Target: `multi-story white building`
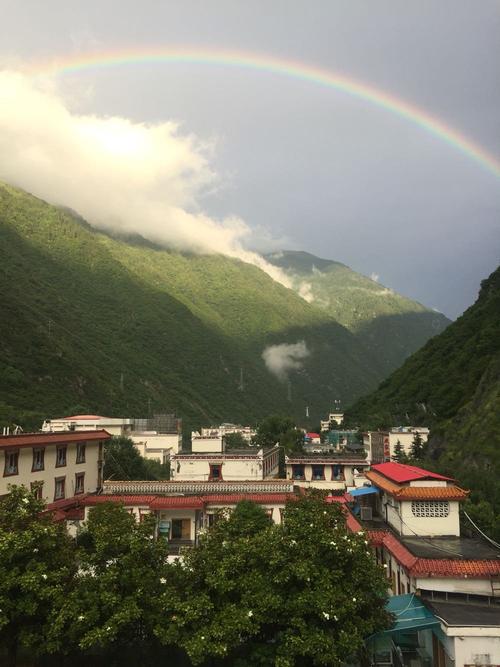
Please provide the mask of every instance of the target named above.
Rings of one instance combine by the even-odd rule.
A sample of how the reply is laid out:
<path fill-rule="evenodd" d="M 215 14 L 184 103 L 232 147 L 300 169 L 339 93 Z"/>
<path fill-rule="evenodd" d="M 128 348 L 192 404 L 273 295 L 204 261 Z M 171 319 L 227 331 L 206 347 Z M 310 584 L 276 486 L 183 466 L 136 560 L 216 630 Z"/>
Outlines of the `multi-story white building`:
<path fill-rule="evenodd" d="M 286 478 L 293 481 L 298 486 L 307 488 L 311 487 L 336 491 L 362 485 L 367 480 L 363 473 L 368 467 L 366 460 L 360 457 L 329 455 L 303 455 L 299 454 L 285 457 Z"/>
<path fill-rule="evenodd" d="M 369 431 L 363 433 L 363 444 L 367 453 L 367 460 L 375 464 L 391 461 L 395 453 L 395 449 L 398 442 L 401 444 L 402 452 L 408 456 L 411 454 L 412 444 L 416 434 L 420 434 L 423 445 L 427 442 L 429 434 L 429 428 L 408 426 L 409 427 L 394 427 L 387 431 Z"/>
<path fill-rule="evenodd" d="M 182 437 L 180 433 L 158 433 L 154 431 L 139 432 L 135 431 L 128 436 L 134 443 L 140 454 L 145 458 L 158 461 L 162 463 L 168 463 L 173 455 L 178 453 L 181 448 Z"/>
<path fill-rule="evenodd" d="M 81 518 L 78 508 L 82 499 L 88 494 L 100 492 L 103 482 L 104 444 L 111 436 L 104 430 L 80 432 L 48 432 L 0 436 L 0 448 L 4 457 L 4 472 L 0 482 L 0 496 L 9 492 L 9 485 L 22 485 L 33 492 L 47 503 L 47 509 L 56 511 L 55 518 L 59 520 L 77 520 Z"/>
<path fill-rule="evenodd" d="M 214 436 L 223 438 L 227 435 L 235 433 L 239 433 L 248 443 L 256 434 L 256 430 L 249 426 L 243 426 L 230 423 L 223 423 L 218 426 L 214 426 L 206 428 L 202 428 L 199 432 L 193 432 L 191 437 L 212 437 Z"/>
<path fill-rule="evenodd" d="M 328 431 L 334 425 L 340 426 L 343 422 L 344 417 L 344 413 L 341 411 L 334 411 L 329 413 L 327 420 L 321 420 L 320 422 L 321 432 Z"/>
<path fill-rule="evenodd" d="M 189 481 L 240 481 L 263 480 L 277 476 L 279 469 L 279 448 L 277 445 L 268 449 L 246 448 L 241 450 L 217 451 L 199 451 L 185 454 L 181 453 L 171 456 L 171 479 Z"/>
<path fill-rule="evenodd" d="M 113 418 L 96 415 L 75 415 L 49 420 L 44 420 L 42 427 L 42 432 L 81 431 L 85 431 L 106 430 L 110 435 L 117 436 L 127 436 L 133 431 L 133 420 L 124 418 Z"/>

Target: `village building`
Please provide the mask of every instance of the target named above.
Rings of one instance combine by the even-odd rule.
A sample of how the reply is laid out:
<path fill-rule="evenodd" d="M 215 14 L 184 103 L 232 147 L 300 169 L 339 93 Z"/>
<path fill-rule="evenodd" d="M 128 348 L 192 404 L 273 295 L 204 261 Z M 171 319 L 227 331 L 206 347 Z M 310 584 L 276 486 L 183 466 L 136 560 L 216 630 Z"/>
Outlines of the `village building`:
<path fill-rule="evenodd" d="M 207 428 L 203 428 L 198 432 L 192 432 L 192 437 L 219 437 L 223 438 L 227 435 L 238 433 L 242 436 L 247 443 L 250 443 L 252 439 L 257 433 L 256 429 L 249 426 L 245 426 L 228 423 L 223 423 L 218 426 L 212 426 Z"/>
<path fill-rule="evenodd" d="M 44 421 L 41 432 L 82 431 L 89 431 L 103 429 L 113 436 L 127 437 L 131 439 L 139 452 L 145 458 L 165 463 L 170 460 L 171 455 L 178 452 L 181 448 L 181 420 L 170 414 L 158 414 L 148 418 L 113 418 L 96 415 L 76 415 Z"/>
<path fill-rule="evenodd" d="M 211 443 L 206 444 L 206 438 L 200 445 L 193 443 L 195 450 L 190 453 L 179 453 L 171 456 L 171 480 L 200 481 L 216 481 L 263 480 L 277 476 L 279 471 L 279 449 L 277 445 L 268 449 L 260 448 L 250 448 L 225 450 L 217 437 L 211 441 L 213 447 L 220 447 L 220 449 L 208 449 Z"/>
<path fill-rule="evenodd" d="M 367 460 L 374 464 L 390 461 L 394 458 L 397 443 L 399 442 L 402 449 L 402 453 L 408 456 L 411 454 L 412 444 L 416 434 L 419 433 L 423 444 L 427 442 L 429 434 L 429 428 L 425 427 L 419 427 L 410 426 L 406 427 L 394 427 L 387 431 L 369 431 L 362 434 L 364 447 L 367 453 Z"/>
<path fill-rule="evenodd" d="M 4 471 L 0 483 L 0 496 L 9 493 L 9 485 L 21 485 L 32 491 L 40 499 L 47 503 L 47 509 L 55 511 L 55 519 L 60 520 L 77 521 L 83 517 L 79 508 L 81 500 L 88 494 L 100 492 L 103 484 L 104 444 L 111 436 L 105 429 L 80 432 L 69 431 L 58 433 L 54 432 L 17 434 L 0 436 L 0 449 L 3 453 L 4 461 Z"/>
<path fill-rule="evenodd" d="M 107 502 L 121 503 L 139 522 L 147 515 L 154 514 L 158 537 L 167 541 L 170 555 L 177 556 L 182 548 L 194 546 L 198 541 L 200 535 L 217 520 L 221 513 L 233 510 L 240 501 L 247 500 L 259 504 L 267 513 L 270 519 L 276 523 L 280 523 L 286 502 L 296 497 L 293 484 L 282 480 L 270 480 L 262 482 L 227 482 L 167 481 L 153 482 L 141 481 L 135 482 L 117 481 L 105 482 L 103 495 L 87 496 L 84 501 L 86 516 L 92 507 Z"/>
<path fill-rule="evenodd" d="M 320 427 L 322 432 L 328 431 L 336 426 L 341 426 L 343 422 L 344 417 L 344 413 L 340 410 L 336 410 L 329 413 L 327 419 L 320 421 Z"/>
<path fill-rule="evenodd" d="M 347 497 L 351 511 L 350 526 L 354 531 L 365 530 L 369 541 L 374 549 L 377 561 L 385 567 L 388 579 L 388 586 L 392 595 L 413 595 L 418 597 L 435 618 L 439 630 L 415 631 L 413 650 L 440 665 L 467 665 L 500 664 L 500 549 L 481 537 L 466 537 L 461 535 L 459 519 L 459 504 L 467 498 L 468 492 L 458 487 L 453 479 L 413 466 L 390 462 L 375 465 L 365 474 L 371 485 L 355 489 Z"/>
<path fill-rule="evenodd" d="M 297 486 L 305 488 L 311 487 L 334 491 L 345 490 L 352 487 L 361 486 L 367 481 L 364 472 L 368 467 L 366 460 L 362 457 L 345 454 L 298 454 L 285 457 L 286 478 L 293 481 Z"/>

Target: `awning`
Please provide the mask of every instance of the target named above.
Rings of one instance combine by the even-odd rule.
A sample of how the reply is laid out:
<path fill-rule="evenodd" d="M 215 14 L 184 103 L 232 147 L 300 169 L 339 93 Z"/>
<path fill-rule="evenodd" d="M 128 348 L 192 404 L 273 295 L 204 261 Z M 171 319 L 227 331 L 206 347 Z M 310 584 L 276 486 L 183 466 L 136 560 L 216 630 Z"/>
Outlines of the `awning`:
<path fill-rule="evenodd" d="M 379 488 L 375 486 L 362 486 L 364 487 L 360 487 L 348 492 L 350 496 L 357 497 L 355 496 L 360 496 L 377 493 L 379 492 Z"/>
<path fill-rule="evenodd" d="M 395 616 L 395 623 L 393 627 L 386 632 L 393 633 L 408 630 L 421 630 L 441 626 L 439 621 L 415 594 L 391 596 L 385 608 Z"/>

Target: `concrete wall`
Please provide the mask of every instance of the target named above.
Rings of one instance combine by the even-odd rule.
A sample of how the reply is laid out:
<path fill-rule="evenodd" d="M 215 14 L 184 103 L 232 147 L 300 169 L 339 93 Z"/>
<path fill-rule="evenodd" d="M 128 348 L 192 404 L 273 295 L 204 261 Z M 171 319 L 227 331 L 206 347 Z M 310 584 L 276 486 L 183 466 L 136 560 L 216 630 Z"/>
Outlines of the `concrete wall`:
<path fill-rule="evenodd" d="M 214 457 L 212 458 L 205 458 L 201 459 L 180 457 L 173 460 L 172 464 L 171 475 L 171 480 L 200 481 L 205 481 L 209 479 L 210 475 L 210 464 L 222 464 L 222 479 L 227 481 L 238 480 L 260 480 L 264 479 L 262 467 L 262 461 L 255 458 L 249 459 L 226 459 Z"/>
<path fill-rule="evenodd" d="M 500 664 L 500 627 L 493 628 L 462 627 L 458 628 L 447 628 L 446 633 L 448 636 L 452 633 L 457 633 L 457 635 L 451 636 L 447 648 L 451 645 L 452 650 L 451 654 L 455 661 L 455 666 L 473 665 L 476 667 L 480 667 Z"/>
<path fill-rule="evenodd" d="M 416 517 L 413 512 L 411 501 L 400 502 L 401 508 L 401 515 L 404 523 L 402 527 L 402 534 L 410 536 L 414 534 L 428 536 L 460 536 L 459 513 L 459 501 L 448 501 L 449 512 L 447 517 Z"/>
<path fill-rule="evenodd" d="M 162 463 L 169 459 L 171 454 L 177 454 L 180 448 L 182 435 L 178 434 L 134 433 L 130 437 L 141 455 L 146 458 L 158 460 Z"/>
<path fill-rule="evenodd" d="M 192 453 L 203 453 L 222 452 L 222 436 L 214 437 L 196 437 L 192 436 Z"/>
<path fill-rule="evenodd" d="M 85 463 L 76 464 L 77 443 L 67 443 L 66 465 L 56 467 L 56 445 L 45 445 L 44 464 L 44 470 L 32 472 L 33 458 L 33 447 L 19 447 L 18 474 L 0 477 L 0 495 L 8 493 L 8 485 L 23 485 L 30 489 L 30 483 L 43 481 L 42 494 L 44 500 L 48 503 L 54 502 L 55 488 L 55 478 L 65 477 L 65 498 L 73 497 L 75 488 L 75 474 L 85 472 L 84 485 L 84 492 L 94 492 L 98 490 L 98 469 L 99 447 L 98 441 L 91 441 L 86 443 L 85 458 Z M 4 466 L 5 456 L 3 452 L 0 454 L 2 467 Z"/>

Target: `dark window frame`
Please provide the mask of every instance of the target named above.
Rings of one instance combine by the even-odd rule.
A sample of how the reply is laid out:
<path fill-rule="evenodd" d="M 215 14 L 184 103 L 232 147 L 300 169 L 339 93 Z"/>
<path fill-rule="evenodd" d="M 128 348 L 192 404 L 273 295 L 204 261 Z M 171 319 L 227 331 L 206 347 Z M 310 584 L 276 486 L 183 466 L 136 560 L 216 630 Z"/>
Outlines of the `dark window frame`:
<path fill-rule="evenodd" d="M 55 467 L 63 467 L 67 466 L 67 445 L 58 445 L 56 448 L 56 463 Z M 59 460 L 59 452 L 63 452 L 62 451 L 64 452 L 64 463 L 60 463 Z"/>
<path fill-rule="evenodd" d="M 85 472 L 77 472 L 79 473 L 75 473 L 75 495 L 85 493 Z M 81 478 L 82 482 L 82 487 L 80 491 L 78 488 L 78 482 Z"/>
<path fill-rule="evenodd" d="M 76 464 L 86 463 L 86 442 L 80 442 L 82 443 L 77 443 L 76 458 Z"/>
<path fill-rule="evenodd" d="M 19 449 L 11 449 L 5 451 L 4 472 L 3 476 L 5 477 L 19 475 Z M 8 462 L 10 456 L 15 456 L 15 465 L 9 467 L 9 472 L 8 469 Z M 12 472 L 10 469 L 11 467 L 13 470 Z"/>
<path fill-rule="evenodd" d="M 54 481 L 54 501 L 61 500 L 66 498 L 66 476 L 62 476 L 60 477 L 56 477 Z M 57 493 L 58 483 L 62 483 L 62 495 L 57 496 Z"/>
<path fill-rule="evenodd" d="M 223 479 L 222 468 L 222 463 L 209 463 L 209 477 L 208 481 L 222 481 Z M 214 469 L 218 469 L 219 473 L 219 475 L 214 475 Z"/>
<path fill-rule="evenodd" d="M 305 464 L 292 464 L 292 479 L 297 480 L 305 480 Z M 302 470 L 302 474 L 296 474 L 295 469 L 296 469 L 299 468 Z"/>
<path fill-rule="evenodd" d="M 44 471 L 45 469 L 44 461 L 45 455 L 45 447 L 33 447 L 32 449 L 33 457 L 32 464 L 32 468 L 31 472 L 35 472 Z M 35 464 L 35 458 L 37 453 L 41 453 L 41 463 L 40 467 L 36 467 Z"/>
<path fill-rule="evenodd" d="M 325 465 L 323 464 L 311 464 L 311 480 L 314 481 L 320 481 L 325 480 Z M 316 469 L 321 468 L 321 474 L 320 476 L 316 475 L 314 471 L 315 467 Z"/>

